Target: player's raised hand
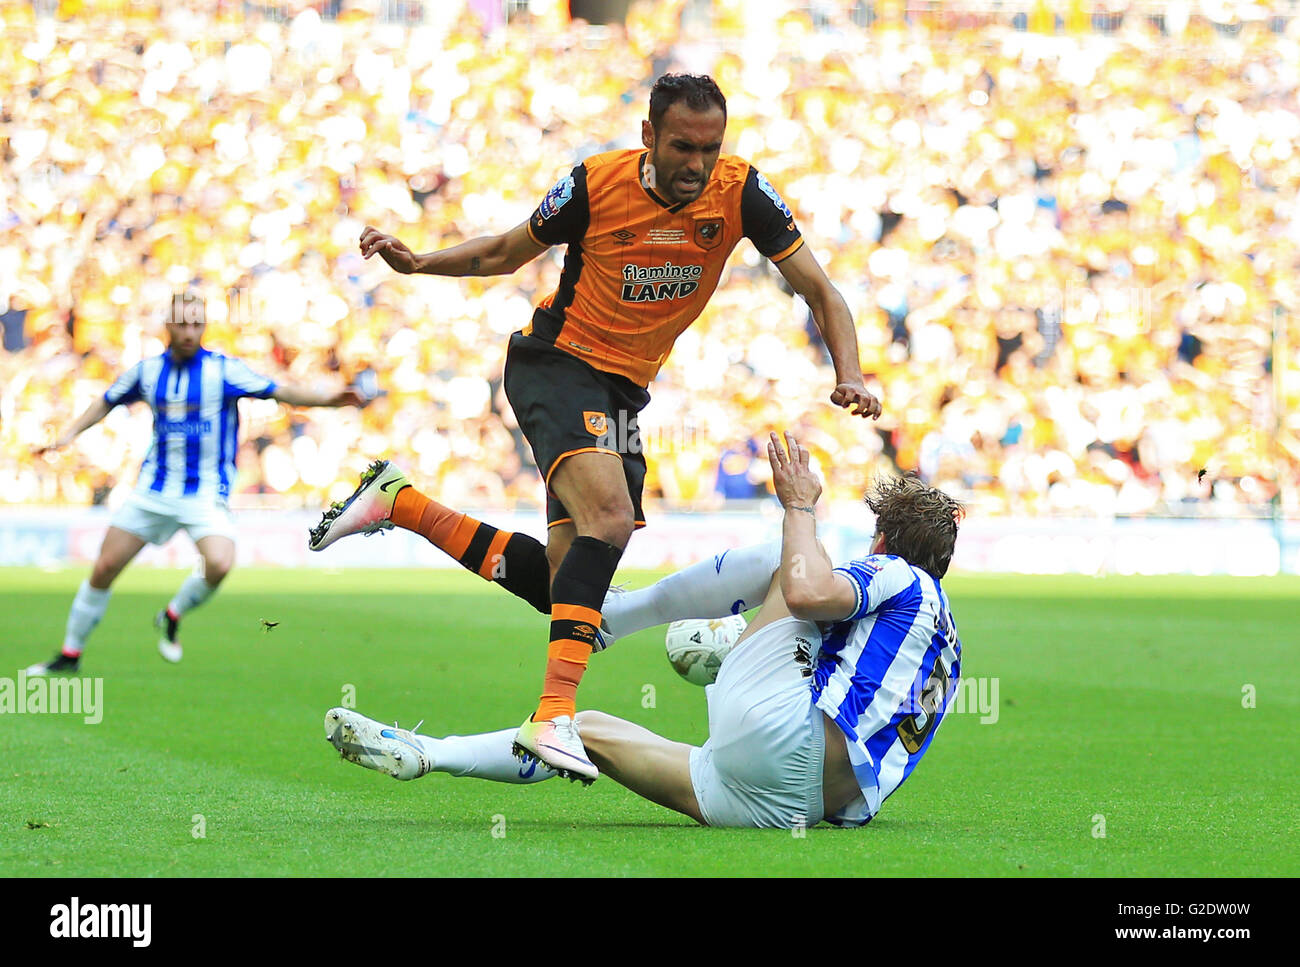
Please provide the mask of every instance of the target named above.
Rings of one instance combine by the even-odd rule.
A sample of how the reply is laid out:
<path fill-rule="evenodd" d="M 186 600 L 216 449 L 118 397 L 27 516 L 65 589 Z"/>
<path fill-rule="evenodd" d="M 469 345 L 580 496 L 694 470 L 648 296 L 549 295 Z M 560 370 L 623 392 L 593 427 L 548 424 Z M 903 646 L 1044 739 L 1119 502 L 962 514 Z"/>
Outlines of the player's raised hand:
<path fill-rule="evenodd" d="M 34 445 L 29 448 L 30 455 L 35 458 L 49 458 L 55 455 L 71 442 L 71 438 L 66 435 L 55 438 L 49 442 Z"/>
<path fill-rule="evenodd" d="M 821 482 L 809 465 L 809 451 L 800 445 L 791 433 L 785 432 L 787 451 L 776 433 L 772 431 L 768 444 L 768 454 L 773 474 L 773 483 L 777 498 L 784 507 L 803 509 L 811 512 L 822 491 Z"/>
<path fill-rule="evenodd" d="M 403 274 L 410 274 L 418 270 L 419 264 L 417 257 L 406 245 L 394 236 L 385 234 L 370 226 L 366 226 L 360 238 L 360 248 L 363 259 L 368 259 L 377 252 L 393 270 Z"/>
<path fill-rule="evenodd" d="M 877 398 L 868 391 L 860 380 L 855 383 L 843 382 L 837 385 L 830 398 L 835 405 L 848 409 L 852 415 L 878 419 L 882 411 L 881 405 Z"/>

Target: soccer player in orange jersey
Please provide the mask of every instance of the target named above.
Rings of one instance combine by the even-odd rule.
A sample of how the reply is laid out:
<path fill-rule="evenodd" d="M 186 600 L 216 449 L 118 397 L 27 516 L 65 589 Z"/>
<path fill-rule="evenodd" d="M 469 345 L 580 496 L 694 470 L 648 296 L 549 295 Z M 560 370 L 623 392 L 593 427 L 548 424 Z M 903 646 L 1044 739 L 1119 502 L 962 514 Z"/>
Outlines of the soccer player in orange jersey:
<path fill-rule="evenodd" d="M 444 507 L 413 489 L 400 470 L 385 460 L 374 463 L 349 501 L 331 508 L 311 536 L 310 546 L 318 551 L 345 535 L 399 526 L 418 531 L 470 569 L 516 593 L 551 618 L 547 668 L 541 703 L 520 729 L 516 745 L 569 777 L 590 781 L 598 775 L 574 727 L 576 690 L 593 648 L 601 648 L 601 609 L 619 559 L 634 530 L 645 523 L 640 503 L 646 467 L 635 420 L 650 398 L 647 389 L 678 337 L 702 312 L 734 247 L 746 236 L 806 301 L 833 360 L 837 383 L 829 399 L 855 416 L 877 418 L 881 405 L 863 384 L 851 311 L 805 244 L 788 206 L 764 176 L 743 159 L 722 154 L 727 103 L 712 78 L 669 74 L 655 82 L 642 132 L 644 148 L 601 153 L 576 166 L 549 191 L 529 219 L 502 235 L 481 237 L 441 251 L 418 255 L 396 238 L 367 226 L 359 241 L 363 258 L 378 254 L 397 272 L 459 277 L 510 274 L 556 244 L 568 246 L 559 287 L 539 304 L 528 327 L 510 337 L 504 379 L 507 396 L 546 482 L 548 537 L 546 547 L 525 535 L 502 532 Z"/>

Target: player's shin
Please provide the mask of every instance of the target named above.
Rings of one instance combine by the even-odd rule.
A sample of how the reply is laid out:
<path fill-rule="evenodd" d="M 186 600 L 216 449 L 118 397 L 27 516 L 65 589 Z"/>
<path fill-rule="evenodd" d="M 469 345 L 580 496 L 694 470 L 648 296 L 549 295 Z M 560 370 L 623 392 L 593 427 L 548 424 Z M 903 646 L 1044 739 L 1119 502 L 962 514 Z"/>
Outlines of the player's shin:
<path fill-rule="evenodd" d="M 83 581 L 75 597 L 68 616 L 62 653 L 68 657 L 79 656 L 84 649 L 87 638 L 100 621 L 106 611 L 111 591 L 107 589 L 95 589 L 87 581 Z"/>
<path fill-rule="evenodd" d="M 447 507 L 407 486 L 397 494 L 391 519 L 395 525 L 420 534 L 467 569 L 515 594 L 544 614 L 550 614 L 549 568 L 543 544 L 528 535 L 501 530 Z"/>
<path fill-rule="evenodd" d="M 576 693 L 601 624 L 601 608 L 622 551 L 617 547 L 591 536 L 580 536 L 573 541 L 558 570 L 552 585 L 552 620 L 544 689 L 534 719 L 539 722 L 576 714 Z"/>
<path fill-rule="evenodd" d="M 419 739 L 433 763 L 433 771 L 444 772 L 457 777 L 470 777 L 514 784 L 529 784 L 552 778 L 556 775 L 555 771 L 534 757 L 528 756 L 521 760 L 511 752 L 517 729 L 509 729 L 497 732 L 465 736 L 448 736 L 442 739 L 420 735 Z"/>
<path fill-rule="evenodd" d="M 200 574 L 188 576 L 169 603 L 168 610 L 177 618 L 207 601 L 216 590 L 216 586 L 211 584 Z"/>
<path fill-rule="evenodd" d="M 781 542 L 773 542 L 729 550 L 670 575 L 646 588 L 607 596 L 603 612 L 604 623 L 614 637 L 619 638 L 650 627 L 690 618 L 715 618 L 742 612 L 761 604 L 781 561 Z"/>

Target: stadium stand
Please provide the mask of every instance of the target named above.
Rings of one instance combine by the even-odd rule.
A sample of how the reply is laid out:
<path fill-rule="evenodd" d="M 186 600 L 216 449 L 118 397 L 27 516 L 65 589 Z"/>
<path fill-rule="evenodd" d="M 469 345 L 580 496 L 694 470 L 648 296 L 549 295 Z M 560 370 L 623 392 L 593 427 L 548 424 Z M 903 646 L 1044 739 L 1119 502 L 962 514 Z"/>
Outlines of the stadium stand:
<path fill-rule="evenodd" d="M 752 461 L 747 485 L 721 483 L 748 451 L 744 435 L 789 426 L 813 449 L 832 499 L 854 500 L 873 469 L 909 468 L 989 514 L 1265 514 L 1274 500 L 1295 516 L 1300 475 L 1300 341 L 1294 333 L 1300 241 L 1300 17 L 1235 3 L 1071 4 L 1058 16 L 1044 4 L 634 2 L 625 24 L 569 23 L 561 3 L 236 3 L 65 0 L 0 6 L 0 503 L 85 506 L 121 498 L 150 443 L 149 412 L 118 410 L 50 464 L 27 455 L 132 362 L 162 348 L 160 316 L 173 289 L 190 286 L 209 297 L 209 344 L 293 379 L 374 377 L 383 393 L 365 411 L 299 411 L 247 402 L 237 504 L 311 508 L 346 494 L 367 459 L 391 453 L 450 505 L 535 508 L 541 486 L 499 388 L 506 339 L 558 277 L 560 249 L 508 278 L 465 281 L 398 276 L 355 251 L 362 225 L 371 222 L 423 251 L 521 222 L 559 174 L 588 153 L 636 143 L 649 83 L 663 69 L 709 70 L 730 98 L 729 148 L 751 160 L 778 186 L 857 317 L 864 364 L 887 413 L 875 427 L 849 420 L 825 402 L 832 374 L 805 313 L 748 245 L 742 247 L 705 316 L 678 341 L 641 423 L 652 464 L 646 490 L 662 508 L 703 509 L 763 490 L 764 461 Z"/>

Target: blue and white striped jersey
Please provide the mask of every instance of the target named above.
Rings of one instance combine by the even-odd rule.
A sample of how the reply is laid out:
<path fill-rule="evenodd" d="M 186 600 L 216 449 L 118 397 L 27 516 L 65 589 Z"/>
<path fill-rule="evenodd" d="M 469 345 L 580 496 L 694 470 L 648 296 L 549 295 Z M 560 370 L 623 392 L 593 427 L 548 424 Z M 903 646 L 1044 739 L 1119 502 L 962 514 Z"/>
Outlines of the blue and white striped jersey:
<path fill-rule="evenodd" d="M 813 670 L 811 687 L 816 706 L 836 722 L 847 738 L 847 749 L 862 795 L 829 821 L 843 826 L 867 823 L 916 766 L 947 711 L 959 680 L 961 648 L 947 599 L 935 577 L 894 555 L 873 555 L 834 570 L 847 576 L 857 591 L 857 607 L 847 619 L 824 626 L 820 651 Z"/>
<path fill-rule="evenodd" d="M 190 498 L 226 501 L 234 478 L 239 422 L 237 403 L 241 397 L 269 398 L 276 390 L 276 382 L 253 372 L 242 361 L 202 349 L 188 362 L 177 364 L 169 352 L 138 362 L 118 378 L 103 396 L 109 407 L 144 400 L 154 413 L 154 442 L 137 478 L 137 492 L 171 498 Z"/>

